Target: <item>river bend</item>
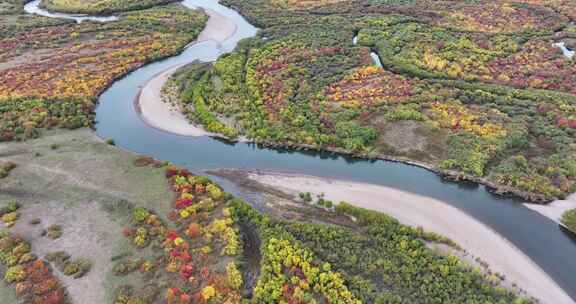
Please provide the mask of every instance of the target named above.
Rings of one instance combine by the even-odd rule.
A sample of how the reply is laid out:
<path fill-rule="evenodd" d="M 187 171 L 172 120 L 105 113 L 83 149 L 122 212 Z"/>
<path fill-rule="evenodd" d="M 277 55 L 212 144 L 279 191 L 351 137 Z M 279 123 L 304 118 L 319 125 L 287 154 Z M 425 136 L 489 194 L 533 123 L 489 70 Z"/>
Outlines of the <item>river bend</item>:
<path fill-rule="evenodd" d="M 142 87 L 153 77 L 171 67 L 199 60 L 204 62 L 213 61 L 223 54 L 232 51 L 241 39 L 255 36 L 258 30 L 235 11 L 219 4 L 214 0 L 186 0 L 181 3 L 190 8 L 203 8 L 212 10 L 234 22 L 237 28 L 233 36 L 222 43 L 210 40 L 190 45 L 179 55 L 142 67 L 116 82 L 100 96 L 96 114 L 96 133 L 103 138 L 112 138 L 119 147 L 144 155 L 152 156 L 157 159 L 168 160 L 197 172 L 213 169 L 228 168 L 270 170 L 345 179 L 382 185 L 438 199 L 462 210 L 487 225 L 506 238 L 526 254 L 556 281 L 572 298 L 576 299 L 576 237 L 553 221 L 525 207 L 520 200 L 498 197 L 487 192 L 484 186 L 469 183 L 459 184 L 444 181 L 433 173 L 417 167 L 393 162 L 357 160 L 328 153 L 297 152 L 288 150 L 260 148 L 252 144 L 244 143 L 232 144 L 208 137 L 185 137 L 161 131 L 149 126 L 141 120 L 134 106 L 134 101 Z M 74 19 L 78 22 L 86 20 L 105 22 L 117 17 L 96 17 L 49 13 L 38 8 L 38 0 L 26 5 L 26 11 L 50 17 Z"/>

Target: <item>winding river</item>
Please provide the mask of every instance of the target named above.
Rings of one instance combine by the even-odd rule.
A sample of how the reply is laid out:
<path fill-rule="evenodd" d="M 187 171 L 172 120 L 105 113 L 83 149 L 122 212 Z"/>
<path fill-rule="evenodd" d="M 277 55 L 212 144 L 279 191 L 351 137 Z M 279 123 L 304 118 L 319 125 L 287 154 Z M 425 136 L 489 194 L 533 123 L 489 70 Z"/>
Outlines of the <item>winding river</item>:
<path fill-rule="evenodd" d="M 112 138 L 119 147 L 144 155 L 150 155 L 157 159 L 168 160 L 197 172 L 222 168 L 242 168 L 281 171 L 328 177 L 334 177 L 382 185 L 438 199 L 462 210 L 487 225 L 510 241 L 531 258 L 561 286 L 572 298 L 576 300 L 576 237 L 551 220 L 525 207 L 522 201 L 494 196 L 485 190 L 483 186 L 475 184 L 460 184 L 445 182 L 435 174 L 420 168 L 394 162 L 357 160 L 327 153 L 314 153 L 260 148 L 252 144 L 244 143 L 231 144 L 208 137 L 188 137 L 171 134 L 150 127 L 141 120 L 134 106 L 134 101 L 142 87 L 155 75 L 171 67 L 196 60 L 213 61 L 223 54 L 231 51 L 241 39 L 254 36 L 258 30 L 235 11 L 218 4 L 216 0 L 186 0 L 182 3 L 188 7 L 198 7 L 210 9 L 232 20 L 238 28 L 231 38 L 220 44 L 211 40 L 191 45 L 179 55 L 143 67 L 114 83 L 100 98 L 96 112 L 97 134 L 103 138 Z M 78 20 L 87 16 L 72 16 L 66 17 Z"/>
<path fill-rule="evenodd" d="M 119 18 L 115 16 L 91 16 L 80 14 L 69 14 L 54 12 L 50 12 L 39 7 L 42 0 L 35 0 L 29 2 L 25 5 L 24 10 L 29 13 L 52 18 L 57 18 L 74 20 L 78 23 L 85 21 L 106 22 L 115 21 Z"/>

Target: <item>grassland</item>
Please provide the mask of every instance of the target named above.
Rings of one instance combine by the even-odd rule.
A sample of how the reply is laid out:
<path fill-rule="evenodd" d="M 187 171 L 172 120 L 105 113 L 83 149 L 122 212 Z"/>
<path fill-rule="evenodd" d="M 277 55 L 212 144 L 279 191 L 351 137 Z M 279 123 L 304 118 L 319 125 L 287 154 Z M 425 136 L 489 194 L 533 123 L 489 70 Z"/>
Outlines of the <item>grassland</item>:
<path fill-rule="evenodd" d="M 50 252 L 65 251 L 74 257 L 88 258 L 93 264 L 92 270 L 82 279 L 74 279 L 54 270 L 58 278 L 66 287 L 69 298 L 73 303 L 111 303 L 114 296 L 114 289 L 122 282 L 131 282 L 131 278 L 117 278 L 111 273 L 113 265 L 111 258 L 116 255 L 130 253 L 132 249 L 129 241 L 122 237 L 122 228 L 130 221 L 129 210 L 137 207 L 154 208 L 160 212 L 168 210 L 172 196 L 164 177 L 164 170 L 151 167 L 138 167 L 133 164 L 138 157 L 108 145 L 99 139 L 88 129 L 72 131 L 48 132 L 43 138 L 19 143 L 3 143 L 0 149 L 0 157 L 18 164 L 11 174 L 0 182 L 0 203 L 15 200 L 20 204 L 20 217 L 10 231 L 30 242 L 33 252 L 41 258 Z M 40 236 L 41 230 L 55 224 L 60 225 L 64 232 L 56 241 Z M 1 299 L 14 299 L 14 290 L 1 283 Z M 34 219 L 40 219 L 42 223 L 35 225 L 29 224 Z"/>
<path fill-rule="evenodd" d="M 531 303 L 501 286 L 501 278 L 490 276 L 452 256 L 428 248 L 434 244 L 458 247 L 444 237 L 408 227 L 389 217 L 342 203 L 335 211 L 302 206 L 299 215 L 319 214 L 315 224 L 260 213 L 246 203 L 227 194 L 212 180 L 146 157 L 138 157 L 107 144 L 85 128 L 73 131 L 45 130 L 56 127 L 72 129 L 90 125 L 94 100 L 113 80 L 146 63 L 175 53 L 196 37 L 206 20 L 205 16 L 171 5 L 124 13 L 118 22 L 102 24 L 70 22 L 20 15 L 21 3 L 2 6 L 0 72 L 0 136 L 4 175 L 0 182 L 0 203 L 17 202 L 20 208 L 3 214 L 2 219 L 8 229 L 0 232 L 0 272 L 8 284 L 0 284 L 0 299 L 29 302 L 35 296 L 48 303 L 116 304 L 149 303 L 279 303 L 445 303 L 449 301 Z M 356 121 L 359 116 L 348 116 L 351 109 L 363 108 L 354 101 L 356 94 L 364 95 L 368 105 L 378 108 L 383 98 L 402 104 L 411 98 L 414 82 L 421 82 L 403 74 L 369 68 L 369 47 L 348 47 L 354 32 L 341 29 L 339 16 L 321 18 L 335 31 L 311 31 L 307 26 L 296 34 L 281 27 L 264 30 L 270 42 L 248 41 L 235 53 L 213 66 L 221 74 L 211 74 L 212 66 L 200 66 L 181 74 L 178 85 L 185 89 L 185 99 L 193 103 L 203 124 L 232 137 L 245 131 L 254 138 L 270 138 L 270 126 L 276 128 L 308 125 L 313 128 L 295 133 L 309 145 L 316 145 L 316 134 L 310 132 L 325 122 L 312 101 L 288 108 L 283 96 L 296 96 L 303 101 L 317 93 L 315 86 L 318 81 L 344 119 L 334 126 L 337 133 L 320 133 L 325 146 L 332 145 L 363 152 L 380 134 Z M 59 251 L 91 261 L 92 270 L 80 279 L 68 276 L 48 257 Z M 235 129 L 215 121 L 213 113 L 230 111 L 231 117 L 248 108 L 252 109 L 264 125 Z M 348 1 L 275 1 L 271 4 L 301 10 L 323 9 L 325 5 L 348 6 Z M 211 83 L 222 83 L 223 102 L 215 112 Z M 473 124 L 469 131 L 480 136 L 487 130 L 500 134 L 502 127 Z M 258 92 L 261 103 L 251 104 L 239 92 Z M 268 121 L 289 120 L 292 111 L 300 111 L 293 124 L 268 125 Z M 46 237 L 44 231 L 58 231 L 58 237 Z M 407 106 L 408 115 L 416 115 L 413 106 Z M 4 161 L 14 164 L 6 171 Z M 72 7 L 75 2 L 59 2 Z M 377 93 L 366 93 L 365 86 Z M 314 18 L 305 16 L 307 24 Z"/>
<path fill-rule="evenodd" d="M 514 294 L 502 288 L 498 277 L 487 278 L 482 270 L 475 270 L 454 256 L 447 256 L 426 247 L 431 243 L 453 244 L 440 236 L 404 226 L 387 216 L 346 205 L 338 207 L 339 214 L 302 205 L 290 213 L 301 214 L 292 221 L 261 214 L 244 202 L 223 192 L 219 186 L 207 179 L 144 157 L 139 157 L 110 146 L 86 130 L 48 132 L 44 137 L 19 143 L 3 143 L 0 152 L 1 157 L 19 165 L 0 183 L 0 202 L 16 201 L 20 204 L 19 217 L 9 231 L 30 243 L 32 252 L 42 258 L 49 253 L 64 249 L 69 255 L 87 258 L 93 263 L 92 269 L 84 278 L 74 279 L 55 269 L 52 271 L 67 291 L 68 299 L 75 303 L 146 303 L 187 303 L 194 301 L 209 303 L 240 303 L 243 298 L 255 303 L 285 301 L 300 303 L 315 303 L 327 300 L 340 303 L 444 303 L 449 299 L 525 303 Z M 61 225 L 63 235 L 55 240 L 40 236 L 40 230 L 55 224 Z M 14 299 L 14 291 L 1 284 L 0 295 L 4 299 Z M 316 213 L 320 213 L 315 224 L 298 221 Z M 372 266 L 384 263 L 375 277 Z M 330 242 L 317 243 L 318 237 L 329 238 Z M 361 221 L 355 223 L 345 214 L 350 214 Z M 359 255 L 369 258 L 361 262 Z M 344 243 L 348 246 L 333 246 Z"/>
<path fill-rule="evenodd" d="M 418 162 L 457 179 L 466 178 L 485 183 L 503 193 L 514 193 L 532 201 L 543 202 L 567 196 L 576 189 L 574 66 L 552 43 L 563 40 L 571 45 L 576 41 L 575 28 L 569 23 L 574 13 L 566 1 L 475 2 L 333 1 L 309 2 L 277 1 L 229 1 L 225 4 L 236 7 L 253 22 L 263 28 L 258 38 L 247 41 L 234 53 L 219 60 L 216 64 L 193 67 L 176 81 L 191 120 L 202 125 L 209 131 L 234 138 L 242 134 L 256 141 L 291 146 L 297 145 L 374 157 L 392 158 Z M 197 36 L 207 17 L 173 5 L 123 13 L 119 22 L 74 24 L 66 21 L 21 15 L 21 1 L 2 1 L 0 72 L 0 141 L 36 137 L 43 128 L 74 128 L 91 125 L 95 98 L 115 79 L 148 62 L 172 55 Z M 371 65 L 370 51 L 377 53 L 385 66 L 382 70 Z M 103 2 L 81 2 L 90 6 Z M 358 44 L 351 44 L 356 35 Z"/>
<path fill-rule="evenodd" d="M 316 215 L 313 223 L 265 215 L 229 195 L 210 180 L 173 167 L 123 152 L 98 140 L 86 129 L 74 131 L 44 131 L 53 127 L 76 128 L 90 125 L 95 98 L 116 78 L 152 60 L 175 54 L 198 34 L 206 17 L 173 5 L 122 14 L 119 22 L 100 24 L 70 22 L 20 15 L 21 4 L 3 1 L 0 92 L 1 140 L 32 139 L 42 130 L 46 135 L 35 140 L 2 143 L 0 157 L 16 164 L 0 182 L 0 202 L 15 200 L 22 205 L 9 233 L 22 236 L 40 258 L 59 249 L 91 261 L 94 269 L 81 279 L 69 278 L 54 266 L 52 271 L 74 303 L 140 303 L 171 302 L 240 303 L 243 298 L 253 302 L 334 303 L 365 303 L 529 302 L 501 286 L 501 276 L 486 274 L 456 258 L 430 249 L 432 245 L 454 245 L 444 238 L 405 226 L 387 216 L 343 204 L 333 212 L 331 206 L 316 210 L 305 207 L 295 214 Z M 173 83 L 181 89 L 183 105 L 192 109 L 190 119 L 231 138 L 242 134 L 258 141 L 330 149 L 371 157 L 387 155 L 423 162 L 441 170 L 464 174 L 517 189 L 534 200 L 543 201 L 573 192 L 576 166 L 574 139 L 574 95 L 571 73 L 574 64 L 549 45 L 558 38 L 571 38 L 569 7 L 557 1 L 546 4 L 460 3 L 453 9 L 434 1 L 404 2 L 354 1 L 228 1 L 264 29 L 258 37 L 244 42 L 236 51 L 213 64 L 198 65 L 178 73 Z M 1 286 L 0 297 L 13 301 L 26 285 Z M 63 235 L 55 240 L 40 236 L 43 230 L 53 225 L 62 226 Z M 382 69 L 371 66 L 370 52 L 377 52 L 386 68 Z M 232 124 L 219 120 L 222 115 L 232 118 Z M 21 275 L 2 267 L 2 274 Z M 357 34 L 358 45 L 351 44 Z"/>
<path fill-rule="evenodd" d="M 573 13 L 566 1 L 543 2 L 535 1 L 445 1 L 246 1 L 226 0 L 225 4 L 234 7 L 262 29 L 258 36 L 245 42 L 232 54 L 222 57 L 212 65 L 198 65 L 176 74 L 173 84 L 181 91 L 181 102 L 192 122 L 205 126 L 206 130 L 234 138 L 242 134 L 255 141 L 286 146 L 303 146 L 355 154 L 360 156 L 390 158 L 417 162 L 456 179 L 465 178 L 485 183 L 501 193 L 513 193 L 535 202 L 544 202 L 563 197 L 576 191 L 576 85 L 573 81 L 574 61 L 567 58 L 552 44 L 561 40 L 573 45 L 575 28 L 570 23 Z M 373 67 L 370 52 L 377 53 L 385 68 Z M 352 44 L 356 35 L 358 43 Z"/>

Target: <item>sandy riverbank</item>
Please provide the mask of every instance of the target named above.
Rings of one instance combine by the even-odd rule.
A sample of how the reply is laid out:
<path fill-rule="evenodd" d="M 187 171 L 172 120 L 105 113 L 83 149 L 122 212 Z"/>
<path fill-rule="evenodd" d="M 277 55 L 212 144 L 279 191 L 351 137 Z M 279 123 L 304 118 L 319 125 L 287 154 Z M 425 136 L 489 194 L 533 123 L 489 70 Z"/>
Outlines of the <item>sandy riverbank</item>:
<path fill-rule="evenodd" d="M 136 106 L 141 118 L 149 125 L 160 130 L 180 135 L 189 136 L 216 136 L 199 127 L 192 125 L 176 106 L 163 102 L 161 90 L 165 83 L 176 70 L 186 64 L 182 64 L 170 68 L 151 79 L 142 89 L 136 101 Z M 211 10 L 204 10 L 209 17 L 205 28 L 200 34 L 195 43 L 210 41 L 221 43 L 225 41 L 233 35 L 237 29 L 236 25 L 229 19 Z"/>
<path fill-rule="evenodd" d="M 262 184 L 276 188 L 288 193 L 296 194 L 300 192 L 309 192 L 316 195 L 325 192 L 325 198 L 336 202 L 346 201 L 357 206 L 382 212 L 391 215 L 403 223 L 412 226 L 421 226 L 426 230 L 435 232 L 450 238 L 468 252 L 488 263 L 493 271 L 504 274 L 508 280 L 515 283 L 529 294 L 544 303 L 558 304 L 563 303 L 569 304 L 574 302 L 543 270 L 511 243 L 488 227 L 456 208 L 437 200 L 382 186 L 353 182 L 326 179 L 308 176 L 274 173 L 249 173 L 248 178 Z"/>
<path fill-rule="evenodd" d="M 570 196 L 565 200 L 557 200 L 551 203 L 546 205 L 532 204 L 527 204 L 529 203 L 524 204 L 527 208 L 531 209 L 552 220 L 562 225 L 561 218 L 563 213 L 571 209 L 576 209 L 576 194 Z"/>

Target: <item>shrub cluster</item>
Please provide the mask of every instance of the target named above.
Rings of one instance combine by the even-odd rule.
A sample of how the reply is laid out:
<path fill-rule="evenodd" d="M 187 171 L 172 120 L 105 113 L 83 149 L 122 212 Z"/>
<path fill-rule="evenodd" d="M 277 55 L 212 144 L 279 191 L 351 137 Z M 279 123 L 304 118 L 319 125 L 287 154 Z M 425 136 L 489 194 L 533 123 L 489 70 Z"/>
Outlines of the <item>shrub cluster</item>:
<path fill-rule="evenodd" d="M 31 246 L 20 237 L 12 235 L 6 231 L 0 232 L 0 263 L 7 267 L 4 276 L 4 281 L 15 289 L 17 297 L 24 303 L 37 303 L 66 304 L 68 301 L 65 289 L 53 274 L 49 265 L 31 253 Z"/>
<path fill-rule="evenodd" d="M 533 1 L 528 5 L 512 5 L 506 4 L 420 1 L 417 5 L 401 0 L 386 2 L 398 8 L 391 12 L 382 5 L 360 1 L 330 1 L 314 2 L 282 1 L 282 11 L 275 8 L 280 2 L 273 0 L 226 0 L 226 4 L 234 7 L 263 29 L 259 36 L 245 41 L 232 53 L 220 58 L 213 64 L 194 65 L 176 74 L 170 83 L 179 89 L 181 106 L 193 121 L 212 131 L 230 137 L 243 135 L 260 142 L 343 151 L 369 157 L 385 154 L 425 162 L 442 171 L 492 182 L 505 190 L 513 189 L 527 199 L 541 202 L 563 197 L 576 190 L 574 169 L 576 150 L 576 84 L 573 77 L 575 66 L 554 47 L 550 29 L 562 29 L 568 20 L 548 9 L 550 5 Z M 386 135 L 401 133 L 415 140 L 396 142 Z M 376 52 L 385 68 L 377 67 L 371 62 L 370 52 Z M 526 158 L 526 166 L 515 166 L 516 159 Z M 560 35 L 570 36 L 569 30 L 563 30 Z M 357 44 L 351 42 L 357 34 Z"/>
<path fill-rule="evenodd" d="M 137 271 L 144 275 L 158 274 L 165 282 L 161 287 L 157 286 L 157 292 L 164 295 L 164 299 L 169 303 L 189 303 L 193 301 L 215 303 L 225 302 L 236 303 L 241 297 L 243 280 L 241 271 L 235 261 L 242 248 L 238 230 L 229 210 L 225 206 L 228 196 L 215 184 L 206 177 L 192 175 L 188 171 L 170 165 L 166 169 L 166 175 L 176 196 L 172 210 L 167 217 L 175 223 L 176 229 L 170 229 L 153 211 L 143 208 L 134 208 L 132 212 L 131 223 L 124 231 L 124 235 L 132 240 L 133 245 L 141 249 L 147 247 L 160 256 L 154 259 L 136 258 L 120 260 L 113 268 L 114 275 L 123 276 Z M 115 303 L 129 303 L 142 300 L 145 304 L 151 302 L 141 298 L 140 292 L 129 286 L 123 286 L 118 291 Z M 228 261 L 223 268 L 219 260 Z"/>
<path fill-rule="evenodd" d="M 0 179 L 7 177 L 11 171 L 17 167 L 17 166 L 15 163 L 11 162 L 0 162 Z"/>
<path fill-rule="evenodd" d="M 572 209 L 565 212 L 564 213 L 561 220 L 564 225 L 565 225 L 571 230 L 576 233 L 576 209 Z"/>
<path fill-rule="evenodd" d="M 84 276 L 90 271 L 92 267 L 92 263 L 87 259 L 82 258 L 71 260 L 71 256 L 64 251 L 58 251 L 56 252 L 48 253 L 45 257 L 46 260 L 54 264 L 59 271 L 68 276 L 71 276 L 76 279 L 80 278 Z"/>

